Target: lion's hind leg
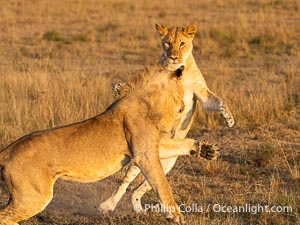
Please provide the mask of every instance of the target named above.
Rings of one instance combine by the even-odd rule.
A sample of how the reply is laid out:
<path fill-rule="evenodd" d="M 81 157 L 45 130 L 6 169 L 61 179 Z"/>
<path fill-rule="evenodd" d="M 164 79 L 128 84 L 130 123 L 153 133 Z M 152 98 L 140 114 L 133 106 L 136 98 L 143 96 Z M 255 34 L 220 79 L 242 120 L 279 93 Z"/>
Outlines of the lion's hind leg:
<path fill-rule="evenodd" d="M 128 186 L 130 185 L 140 172 L 140 168 L 134 165 L 131 165 L 126 174 L 121 184 L 118 188 L 116 192 L 108 199 L 100 205 L 99 209 L 102 213 L 106 213 L 114 210 L 117 204 L 125 193 L 126 193 Z"/>
<path fill-rule="evenodd" d="M 51 200 L 53 196 L 53 187 L 54 181 L 45 176 L 31 175 L 29 172 L 28 175 L 17 176 L 15 177 L 11 174 L 5 178 L 14 177 L 11 179 L 5 179 L 8 189 L 10 193 L 10 199 L 8 205 L 4 209 L 0 211 L 0 225 L 17 225 L 19 221 L 25 220 L 35 215 L 40 212 L 48 205 Z M 33 176 L 36 178 L 29 178 Z"/>

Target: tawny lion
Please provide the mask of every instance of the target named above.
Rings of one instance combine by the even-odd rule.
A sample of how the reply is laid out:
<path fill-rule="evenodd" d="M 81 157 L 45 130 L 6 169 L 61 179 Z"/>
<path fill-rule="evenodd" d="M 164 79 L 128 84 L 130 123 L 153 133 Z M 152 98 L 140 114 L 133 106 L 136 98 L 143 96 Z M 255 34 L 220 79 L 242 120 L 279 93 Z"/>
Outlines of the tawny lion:
<path fill-rule="evenodd" d="M 58 178 L 84 182 L 91 182 L 102 179 L 113 174 L 130 163 L 139 168 L 158 195 L 162 204 L 171 210 L 165 210 L 165 216 L 177 222 L 181 221 L 181 215 L 178 207 L 174 200 L 171 189 L 167 181 L 159 159 L 175 157 L 179 155 L 188 155 L 199 150 L 198 142 L 192 139 L 179 140 L 170 138 L 172 131 L 177 125 L 177 120 L 182 112 L 183 89 L 180 83 L 183 78 L 178 70 L 174 72 L 165 72 L 136 79 L 128 83 L 123 95 L 102 114 L 81 122 L 53 129 L 31 133 L 19 139 L 2 150 L 0 154 L 1 181 L 5 183 L 10 194 L 10 199 L 6 208 L 0 211 L 0 225 L 17 225 L 19 221 L 25 220 L 43 210 L 49 203 L 53 196 L 53 185 Z"/>
<path fill-rule="evenodd" d="M 184 66 L 182 80 L 181 82 L 184 89 L 184 102 L 185 108 L 180 116 L 178 125 L 175 129 L 173 134 L 175 139 L 184 139 L 189 131 L 194 120 L 196 105 L 196 100 L 200 101 L 203 110 L 220 112 L 225 119 L 229 127 L 231 127 L 235 124 L 234 119 L 226 103 L 209 89 L 195 61 L 192 51 L 193 47 L 192 42 L 197 29 L 196 25 L 192 25 L 185 27 L 177 27 L 167 28 L 159 24 L 156 24 L 156 28 L 162 39 L 162 50 L 163 52 L 159 62 L 160 64 L 165 70 L 174 71 L 183 66 Z M 125 193 L 129 185 L 137 176 L 140 172 L 139 168 L 135 166 L 131 166 L 121 184 L 113 195 L 99 206 L 102 212 L 113 211 L 121 198 Z M 131 199 L 134 210 L 138 212 L 143 210 L 141 203 L 141 198 L 146 192 L 151 190 L 151 187 L 147 181 L 145 181 L 134 192 Z M 161 162 L 165 172 L 168 173 L 173 167 L 178 157 L 173 157 L 168 159 L 162 159 Z M 206 154 L 204 158 L 209 159 L 216 159 L 219 154 L 215 146 L 213 145 L 208 145 L 209 154 Z M 126 83 L 117 83 L 113 88 L 113 93 L 117 98 L 125 86 L 126 88 Z M 168 151 L 172 151 L 171 147 Z"/>

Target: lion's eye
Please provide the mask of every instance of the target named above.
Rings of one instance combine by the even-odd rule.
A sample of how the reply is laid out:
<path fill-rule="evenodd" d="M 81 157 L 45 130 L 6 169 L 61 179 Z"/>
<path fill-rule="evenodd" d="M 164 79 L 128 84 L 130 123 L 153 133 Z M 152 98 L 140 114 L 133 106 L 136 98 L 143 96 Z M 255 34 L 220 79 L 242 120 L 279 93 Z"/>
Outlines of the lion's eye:
<path fill-rule="evenodd" d="M 180 45 L 181 49 L 182 48 L 186 45 L 185 42 L 181 42 Z"/>
<path fill-rule="evenodd" d="M 166 49 L 170 48 L 171 43 L 170 42 L 166 42 L 165 41 L 164 46 Z"/>

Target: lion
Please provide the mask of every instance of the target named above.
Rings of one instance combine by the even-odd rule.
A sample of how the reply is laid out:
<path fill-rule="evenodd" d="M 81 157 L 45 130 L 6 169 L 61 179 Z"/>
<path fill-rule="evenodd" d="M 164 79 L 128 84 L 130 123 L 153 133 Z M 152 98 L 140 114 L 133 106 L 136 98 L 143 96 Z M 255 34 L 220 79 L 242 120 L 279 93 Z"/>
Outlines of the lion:
<path fill-rule="evenodd" d="M 192 41 L 196 33 L 197 28 L 196 25 L 190 25 L 186 27 L 175 27 L 167 28 L 161 24 L 156 24 L 156 29 L 161 37 L 162 54 L 160 58 L 159 63 L 165 70 L 174 71 L 181 67 L 184 67 L 182 74 L 183 74 L 181 83 L 182 83 L 184 91 L 184 95 L 183 99 L 185 108 L 180 115 L 178 126 L 175 129 L 173 134 L 174 138 L 180 139 L 184 139 L 189 131 L 193 123 L 195 115 L 197 101 L 199 101 L 204 110 L 220 112 L 225 119 L 229 127 L 233 127 L 235 123 L 233 116 L 225 102 L 208 88 L 204 78 L 197 65 L 192 53 L 193 47 Z M 112 196 L 100 205 L 100 210 L 103 212 L 113 211 L 122 197 L 126 192 L 129 185 L 137 176 L 140 172 L 139 168 L 133 165 L 127 172 L 126 176 L 117 190 Z M 144 211 L 141 202 L 141 198 L 146 192 L 151 190 L 151 185 L 145 180 L 134 192 L 131 199 L 134 210 L 138 212 Z M 206 147 L 208 150 L 208 154 L 204 154 L 203 157 L 209 160 L 214 160 L 220 155 L 217 146 L 205 143 Z M 172 158 L 160 160 L 166 174 L 172 169 L 178 157 L 172 157 Z M 113 94 L 117 99 L 122 92 L 122 89 L 126 87 L 127 83 L 119 83 L 113 86 Z M 168 151 L 172 151 L 171 147 Z"/>
<path fill-rule="evenodd" d="M 183 111 L 183 88 L 181 84 L 183 77 L 181 71 L 164 72 L 147 76 L 140 76 L 128 82 L 120 98 L 113 103 L 101 114 L 84 121 L 52 129 L 31 133 L 22 137 L 6 147 L 0 153 L 0 179 L 6 186 L 10 194 L 10 199 L 7 206 L 0 211 L 0 225 L 17 225 L 19 221 L 25 220 L 42 211 L 50 202 L 53 196 L 53 185 L 58 178 L 82 182 L 93 182 L 109 176 L 117 172 L 125 166 L 137 166 L 156 192 L 162 205 L 166 206 L 164 213 L 165 217 L 178 222 L 183 221 L 180 211 L 175 201 L 170 187 L 166 179 L 160 159 L 177 157 L 181 155 L 192 155 L 199 151 L 199 141 L 192 139 L 183 139 L 171 138 L 173 129 L 178 126 L 177 122 Z"/>

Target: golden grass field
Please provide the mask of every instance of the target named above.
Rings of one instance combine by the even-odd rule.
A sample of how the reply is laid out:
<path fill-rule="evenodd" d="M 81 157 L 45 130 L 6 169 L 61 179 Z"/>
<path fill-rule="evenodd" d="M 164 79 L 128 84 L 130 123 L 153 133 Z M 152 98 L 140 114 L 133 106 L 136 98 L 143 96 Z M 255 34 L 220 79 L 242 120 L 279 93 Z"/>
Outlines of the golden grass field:
<path fill-rule="evenodd" d="M 159 36 L 154 27 L 156 22 L 169 26 L 184 26 L 195 23 L 198 27 L 198 32 L 194 39 L 194 55 L 210 89 L 226 100 L 236 118 L 236 127 L 228 129 L 218 113 L 205 113 L 200 109 L 195 123 L 189 136 L 202 138 L 218 144 L 221 150 L 221 156 L 217 162 L 207 162 L 190 157 L 181 157 L 168 177 L 177 202 L 189 205 L 196 203 L 204 208 L 216 204 L 231 206 L 251 205 L 292 206 L 293 212 L 261 213 L 254 214 L 206 211 L 199 213 L 184 213 L 188 224 L 300 224 L 300 34 L 300 0 L 227 0 L 147 1 L 47 0 L 17 1 L 0 0 L 0 148 L 4 147 L 17 138 L 30 132 L 76 122 L 101 113 L 113 101 L 111 83 L 127 80 L 133 74 L 144 73 L 156 65 L 161 53 Z M 121 172 L 109 178 L 92 184 L 83 184 L 59 181 L 56 185 L 54 199 L 46 210 L 22 224 L 166 224 L 164 218 L 158 213 L 137 214 L 131 209 L 129 197 L 138 182 L 134 183 L 113 214 L 101 215 L 96 209 L 115 189 L 122 176 Z M 152 191 L 144 197 L 143 202 L 158 202 Z M 8 197 L 1 193 L 0 197 L 3 207 Z"/>

